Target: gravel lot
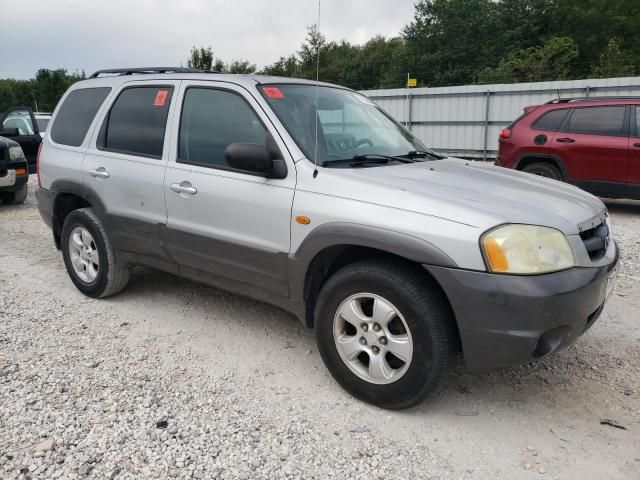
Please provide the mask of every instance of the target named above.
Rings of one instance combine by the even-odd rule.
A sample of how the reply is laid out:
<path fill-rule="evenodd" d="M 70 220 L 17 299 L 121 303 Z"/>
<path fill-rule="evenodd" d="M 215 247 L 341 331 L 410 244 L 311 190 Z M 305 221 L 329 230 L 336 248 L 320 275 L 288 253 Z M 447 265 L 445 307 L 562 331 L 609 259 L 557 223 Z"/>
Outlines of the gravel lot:
<path fill-rule="evenodd" d="M 492 479 L 640 479 L 640 202 L 608 202 L 624 257 L 615 291 L 600 321 L 575 345 L 545 362 L 487 375 L 471 375 L 460 366 L 452 372 L 441 395 L 407 412 L 388 412 L 356 401 L 339 388 L 325 369 L 315 347 L 313 335 L 288 314 L 273 307 L 147 269 L 136 268 L 128 288 L 121 295 L 98 301 L 83 297 L 70 282 L 49 231 L 39 217 L 32 192 L 24 206 L 0 206 L 0 478 L 233 478 Z M 605 418 L 619 422 L 626 430 L 599 423 Z"/>

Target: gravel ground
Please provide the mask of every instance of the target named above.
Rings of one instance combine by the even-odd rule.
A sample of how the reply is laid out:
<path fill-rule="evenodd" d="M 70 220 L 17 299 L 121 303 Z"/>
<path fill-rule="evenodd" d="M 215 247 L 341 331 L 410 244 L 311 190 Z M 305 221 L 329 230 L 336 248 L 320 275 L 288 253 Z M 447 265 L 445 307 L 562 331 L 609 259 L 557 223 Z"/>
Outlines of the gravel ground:
<path fill-rule="evenodd" d="M 576 345 L 544 362 L 486 375 L 470 375 L 460 366 L 453 371 L 439 396 L 407 412 L 389 412 L 358 402 L 340 389 L 327 373 L 315 348 L 313 335 L 288 314 L 276 308 L 144 268 L 136 269 L 127 290 L 113 298 L 97 301 L 83 297 L 73 286 L 31 194 L 24 206 L 0 206 L 0 478 L 101 478 L 239 478 L 486 479 L 490 478 L 529 479 L 640 479 L 640 202 L 608 202 L 624 257 L 616 289 L 601 319 Z M 600 424 L 603 419 L 610 419 L 627 429 Z"/>

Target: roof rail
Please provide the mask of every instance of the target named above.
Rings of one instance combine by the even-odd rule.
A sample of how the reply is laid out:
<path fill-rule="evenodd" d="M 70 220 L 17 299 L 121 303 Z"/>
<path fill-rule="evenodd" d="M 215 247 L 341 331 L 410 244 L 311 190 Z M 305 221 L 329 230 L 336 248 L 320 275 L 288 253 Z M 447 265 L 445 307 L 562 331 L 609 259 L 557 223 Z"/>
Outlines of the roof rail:
<path fill-rule="evenodd" d="M 126 75 L 141 74 L 174 73 L 218 73 L 211 71 L 206 71 L 194 68 L 180 67 L 145 67 L 141 68 L 108 69 L 106 69 L 95 71 L 89 78 L 97 78 L 102 75 Z"/>
<path fill-rule="evenodd" d="M 591 101 L 614 100 L 640 100 L 640 96 L 600 96 L 598 97 L 581 97 L 561 98 L 555 99 L 545 102 L 545 104 L 553 104 L 568 103 L 576 101 Z"/>

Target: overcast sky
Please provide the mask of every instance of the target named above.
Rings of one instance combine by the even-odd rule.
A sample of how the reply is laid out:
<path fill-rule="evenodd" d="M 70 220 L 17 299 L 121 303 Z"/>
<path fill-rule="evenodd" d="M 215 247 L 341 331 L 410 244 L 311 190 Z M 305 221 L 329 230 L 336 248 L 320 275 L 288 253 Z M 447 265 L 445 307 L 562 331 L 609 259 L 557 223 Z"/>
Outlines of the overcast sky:
<path fill-rule="evenodd" d="M 306 27 L 316 22 L 318 0 L 0 0 L 0 78 L 32 78 L 38 68 L 65 68 L 71 72 L 84 69 L 87 74 L 102 68 L 145 66 L 171 66 L 185 64 L 191 45 L 212 46 L 216 55 L 226 61 L 241 58 L 247 59 L 259 67 L 296 51 L 306 35 Z M 361 44 L 373 35 L 396 36 L 412 18 L 414 0 L 322 0 L 321 31 L 330 40 L 346 39 Z"/>

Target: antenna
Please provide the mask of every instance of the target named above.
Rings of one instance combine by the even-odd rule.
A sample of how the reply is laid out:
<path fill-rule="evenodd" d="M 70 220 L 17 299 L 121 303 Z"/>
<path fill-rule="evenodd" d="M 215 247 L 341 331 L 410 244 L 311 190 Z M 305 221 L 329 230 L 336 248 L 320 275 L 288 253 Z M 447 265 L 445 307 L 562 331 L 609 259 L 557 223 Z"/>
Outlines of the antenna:
<path fill-rule="evenodd" d="M 318 4 L 317 21 L 316 27 L 318 35 L 317 51 L 316 66 L 316 88 L 315 111 L 315 140 L 314 163 L 314 167 L 313 178 L 316 178 L 318 174 L 317 164 L 318 152 L 318 114 L 319 92 L 319 74 L 320 52 L 321 43 L 320 26 L 321 0 L 318 0 Z"/>

